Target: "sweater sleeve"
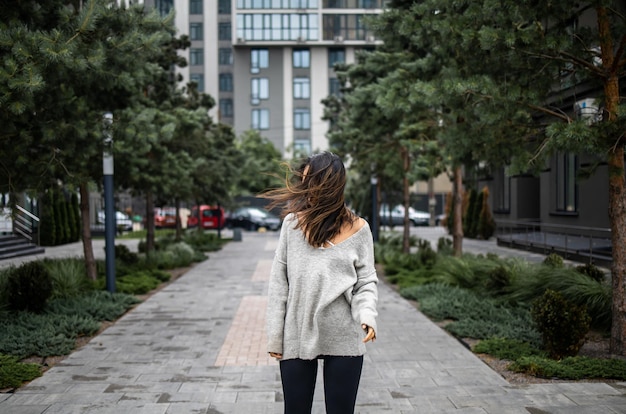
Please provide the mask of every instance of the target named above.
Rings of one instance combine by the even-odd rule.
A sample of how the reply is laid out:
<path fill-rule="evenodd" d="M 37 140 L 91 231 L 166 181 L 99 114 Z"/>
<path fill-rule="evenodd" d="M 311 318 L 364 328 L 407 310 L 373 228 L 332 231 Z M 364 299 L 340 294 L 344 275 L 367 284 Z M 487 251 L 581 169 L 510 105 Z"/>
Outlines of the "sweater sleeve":
<path fill-rule="evenodd" d="M 285 220 L 281 229 L 278 245 L 273 261 L 270 274 L 266 320 L 266 328 L 268 343 L 268 352 L 283 353 L 284 325 L 289 287 L 287 276 L 287 237 L 289 222 Z"/>
<path fill-rule="evenodd" d="M 376 320 L 377 314 L 378 290 L 377 288 L 378 278 L 376 273 L 373 242 L 371 231 L 366 231 L 365 241 L 361 246 L 359 257 L 355 263 L 355 267 L 357 275 L 357 281 L 352 290 L 352 299 L 351 304 L 353 317 L 360 323 L 368 325 L 378 332 Z"/>

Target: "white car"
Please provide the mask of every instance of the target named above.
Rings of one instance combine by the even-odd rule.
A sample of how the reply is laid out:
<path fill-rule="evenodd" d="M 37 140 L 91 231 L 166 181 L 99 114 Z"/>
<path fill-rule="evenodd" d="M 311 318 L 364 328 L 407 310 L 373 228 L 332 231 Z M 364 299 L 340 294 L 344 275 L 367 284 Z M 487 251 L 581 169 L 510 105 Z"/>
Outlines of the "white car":
<path fill-rule="evenodd" d="M 394 226 L 402 226 L 404 222 L 404 205 L 397 205 L 390 210 L 387 205 L 383 204 L 380 210 L 380 217 L 381 225 L 393 227 Z M 430 214 L 427 212 L 415 210 L 413 207 L 409 207 L 408 213 L 410 222 L 415 226 L 429 226 Z"/>
<path fill-rule="evenodd" d="M 120 231 L 132 231 L 132 220 L 124 213 L 120 211 L 116 211 L 115 220 L 116 228 Z M 102 210 L 98 212 L 97 216 L 97 220 L 98 224 L 105 224 L 105 211 Z"/>

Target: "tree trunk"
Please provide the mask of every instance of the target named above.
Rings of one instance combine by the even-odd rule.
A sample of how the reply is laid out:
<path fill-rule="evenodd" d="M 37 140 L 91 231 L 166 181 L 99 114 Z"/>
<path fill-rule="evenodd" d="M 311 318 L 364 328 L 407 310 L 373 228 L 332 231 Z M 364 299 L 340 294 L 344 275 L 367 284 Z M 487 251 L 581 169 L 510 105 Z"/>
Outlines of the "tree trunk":
<path fill-rule="evenodd" d="M 96 280 L 97 276 L 97 272 L 96 263 L 93 251 L 90 223 L 90 215 L 89 192 L 87 183 L 84 182 L 79 185 L 80 199 L 80 206 L 82 230 L 83 251 L 87 276 L 92 280 Z"/>
<path fill-rule="evenodd" d="M 146 192 L 146 253 L 154 252 L 155 244 L 155 235 L 154 212 L 154 206 L 153 195 L 151 191 Z"/>
<path fill-rule="evenodd" d="M 408 254 L 410 251 L 410 233 L 409 208 L 410 204 L 409 181 L 408 176 L 410 165 L 409 153 L 406 147 L 401 147 L 400 149 L 403 165 L 403 201 L 404 207 L 403 230 L 403 245 L 402 249 L 403 253 Z"/>
<path fill-rule="evenodd" d="M 462 254 L 463 230 L 463 193 L 462 174 L 462 170 L 460 166 L 456 166 L 454 169 L 453 186 L 454 209 L 453 213 L 454 219 L 452 232 L 453 236 L 453 245 L 454 255 L 459 258 Z"/>
<path fill-rule="evenodd" d="M 175 204 L 175 236 L 175 240 L 179 241 L 182 240 L 182 224 L 180 216 L 180 199 L 176 197 Z"/>
<path fill-rule="evenodd" d="M 618 355 L 626 355 L 626 212 L 626 196 L 624 174 L 624 144 L 621 140 L 608 155 L 609 187 L 609 214 L 611 230 L 612 248 L 612 257 L 613 261 L 611 270 L 612 282 L 612 321 L 610 347 L 611 353 Z M 620 69 L 615 63 L 613 39 L 611 35 L 611 26 L 606 7 L 598 6 L 596 10 L 602 60 L 602 66 L 610 70 L 604 84 L 605 108 L 603 115 L 603 122 L 615 122 L 619 101 L 619 78 L 617 74 Z M 621 55 L 616 58 L 621 59 Z"/>

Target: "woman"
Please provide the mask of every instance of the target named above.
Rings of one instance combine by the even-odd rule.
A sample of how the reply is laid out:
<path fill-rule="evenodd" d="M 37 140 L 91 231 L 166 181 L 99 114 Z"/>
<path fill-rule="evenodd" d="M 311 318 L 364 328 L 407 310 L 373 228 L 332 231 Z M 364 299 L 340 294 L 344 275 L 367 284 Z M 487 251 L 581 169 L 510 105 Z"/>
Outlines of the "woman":
<path fill-rule="evenodd" d="M 270 275 L 267 317 L 268 351 L 271 356 L 279 359 L 286 414 L 302 414 L 311 412 L 319 359 L 323 361 L 323 370 L 326 410 L 328 414 L 353 414 L 361 372 L 365 343 L 376 338 L 377 275 L 374 265 L 373 238 L 367 222 L 353 213 L 345 206 L 344 193 L 346 181 L 345 167 L 339 157 L 328 151 L 308 158 L 286 183 L 284 188 L 269 191 L 264 196 L 273 200 L 271 206 L 282 205 L 284 221 Z"/>

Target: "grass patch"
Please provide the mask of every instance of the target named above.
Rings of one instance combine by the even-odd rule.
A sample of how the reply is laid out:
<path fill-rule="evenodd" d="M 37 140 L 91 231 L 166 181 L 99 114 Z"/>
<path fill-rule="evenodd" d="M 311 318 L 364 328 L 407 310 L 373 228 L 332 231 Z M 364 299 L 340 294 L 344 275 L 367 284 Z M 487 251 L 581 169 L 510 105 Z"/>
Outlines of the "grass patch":
<path fill-rule="evenodd" d="M 573 357 L 567 357 L 559 361 L 538 356 L 521 357 L 510 365 L 509 369 L 515 372 L 520 372 L 543 378 L 556 378 L 569 380 L 592 379 L 607 379 L 626 380 L 626 360 L 614 359 L 604 359 L 583 357 L 579 356 Z"/>

